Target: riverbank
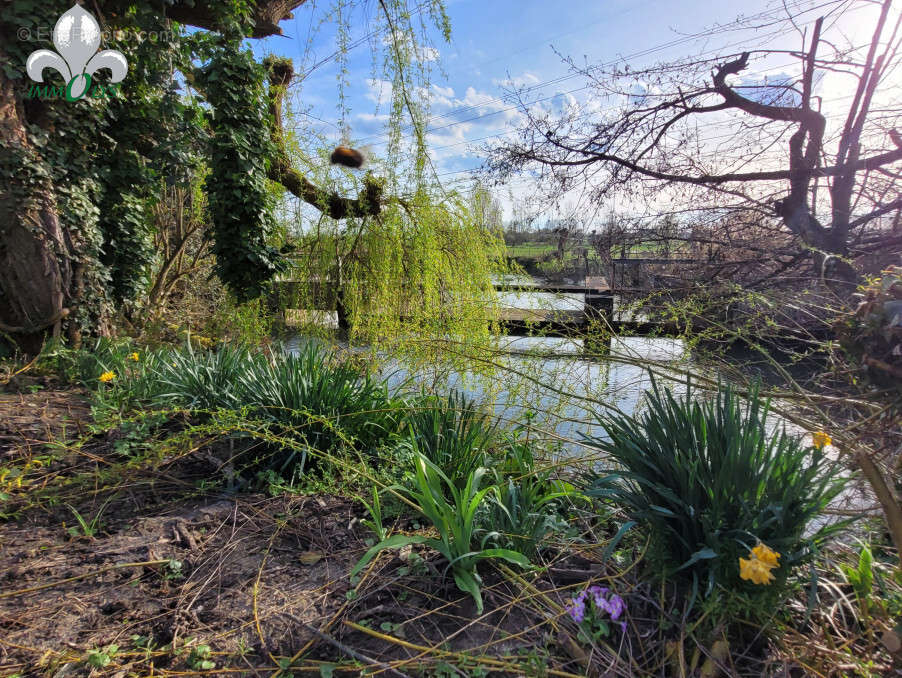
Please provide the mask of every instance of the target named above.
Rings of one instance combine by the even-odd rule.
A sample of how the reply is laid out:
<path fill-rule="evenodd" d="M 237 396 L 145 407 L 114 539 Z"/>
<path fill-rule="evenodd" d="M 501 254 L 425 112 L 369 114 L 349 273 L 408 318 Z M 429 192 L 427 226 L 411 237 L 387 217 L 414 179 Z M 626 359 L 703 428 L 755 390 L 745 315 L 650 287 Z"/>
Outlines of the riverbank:
<path fill-rule="evenodd" d="M 120 429 L 79 437 L 62 435 L 95 428 L 83 391 L 52 388 L 35 392 L 4 393 L 0 398 L 4 466 L 41 467 L 43 474 L 25 474 L 24 488 L 3 505 L 14 513 L 0 527 L 0 617 L 4 631 L 0 666 L 6 675 L 67 675 L 70 671 L 140 675 L 150 669 L 162 674 L 252 670 L 268 673 L 291 664 L 291 672 L 330 672 L 340 662 L 344 671 L 391 664 L 417 675 L 451 666 L 505 672 L 520 664 L 540 670 L 555 642 L 547 638 L 545 624 L 562 623 L 563 606 L 574 583 L 603 576 L 596 552 L 556 554 L 544 576 L 529 576 L 528 593 L 519 577 L 507 578 L 502 571 L 485 573 L 485 609 L 474 624 L 475 603 L 440 574 L 429 551 L 418 547 L 383 560 L 352 583 L 347 574 L 373 541 L 361 521 L 367 514 L 357 499 L 320 493 L 279 493 L 204 491 L 200 486 L 224 473 L 215 444 L 155 461 L 124 458 L 121 450 L 128 433 Z M 418 532 L 421 524 L 399 517 L 392 527 L 401 532 Z M 566 645 L 560 664 L 569 665 Z"/>
<path fill-rule="evenodd" d="M 271 675 L 387 673 L 414 676 L 559 675 L 845 675 L 892 670 L 893 660 L 879 639 L 890 623 L 881 611 L 900 598 L 883 560 L 892 553 L 875 540 L 873 572 L 892 595 L 869 600 L 866 617 L 851 581 L 837 570 L 838 561 L 857 567 L 859 551 L 840 538 L 825 544 L 812 567 L 780 565 L 778 582 L 763 585 L 743 580 L 733 556 L 724 557 L 716 598 L 700 599 L 678 574 L 661 578 L 662 541 L 650 526 L 636 525 L 628 505 L 593 496 L 580 463 L 549 465 L 537 429 L 500 427 L 468 401 L 440 395 L 403 399 L 336 355 L 299 348 L 300 357 L 283 356 L 268 349 L 149 349 L 121 343 L 89 353 L 63 352 L 37 362 L 10 381 L 0 399 L 0 466 L 4 519 L 0 526 L 0 667 L 5 675 Z M 792 555 L 777 533 L 762 534 L 788 564 Z M 454 555 L 485 553 L 467 569 L 451 570 Z M 370 551 L 383 537 L 404 548 Z M 817 573 L 815 603 L 806 587 L 811 571 Z M 475 593 L 463 578 L 468 571 L 477 577 Z M 809 454 L 806 448 L 788 447 L 784 454 Z M 470 517 L 461 507 L 473 500 L 477 509 Z M 516 548 L 523 558 L 490 550 Z M 289 393 L 308 394 L 291 405 Z"/>

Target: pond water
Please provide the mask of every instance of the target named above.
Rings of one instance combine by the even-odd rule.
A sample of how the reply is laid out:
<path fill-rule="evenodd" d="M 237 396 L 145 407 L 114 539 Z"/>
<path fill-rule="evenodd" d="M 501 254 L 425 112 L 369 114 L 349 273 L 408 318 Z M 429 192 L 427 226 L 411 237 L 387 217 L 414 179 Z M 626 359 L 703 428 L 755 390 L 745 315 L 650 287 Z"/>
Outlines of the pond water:
<path fill-rule="evenodd" d="M 660 367 L 685 371 L 694 365 L 682 340 L 665 338 L 619 337 L 612 340 L 609 353 L 601 359 L 586 351 L 583 340 L 570 338 L 506 336 L 497 338 L 494 361 L 500 368 L 490 375 L 472 370 L 456 371 L 443 365 L 413 368 L 395 361 L 388 361 L 382 370 L 392 388 L 426 388 L 440 394 L 454 388 L 489 407 L 504 425 L 523 421 L 529 412 L 537 433 L 556 441 L 565 456 L 582 456 L 588 451 L 582 443 L 584 435 L 603 435 L 596 416 L 610 407 L 631 415 L 639 407 L 643 395 L 651 386 L 651 378 L 642 363 L 653 362 Z M 581 310 L 584 306 L 584 295 L 579 293 L 503 292 L 499 294 L 500 305 L 507 308 Z M 504 282 L 526 286 L 538 284 L 534 279 L 506 277 Z M 299 337 L 288 342 L 288 349 L 296 348 L 304 339 Z"/>
<path fill-rule="evenodd" d="M 498 367 L 494 371 L 458 370 L 439 364 L 414 368 L 394 360 L 386 361 L 382 371 L 392 388 L 414 390 L 422 388 L 442 395 L 455 388 L 482 403 L 496 415 L 502 425 L 522 424 L 530 413 L 534 433 L 556 445 L 556 457 L 593 459 L 597 451 L 584 444 L 585 436 L 605 436 L 597 417 L 610 408 L 631 415 L 641 408 L 644 394 L 651 388 L 652 380 L 648 368 L 682 377 L 689 373 L 717 377 L 713 369 L 696 361 L 681 339 L 630 336 L 613 338 L 608 353 L 586 352 L 583 340 L 573 338 L 498 336 L 492 361 Z M 583 306 L 583 295 L 524 292 L 499 294 L 502 307 L 576 310 Z M 870 493 L 856 482 L 834 501 L 834 507 L 859 510 L 874 504 Z M 771 431 L 784 426 L 790 433 L 805 434 L 805 430 L 771 413 L 766 424 Z M 685 384 L 667 379 L 667 385 L 678 394 L 685 393 Z M 294 349 L 308 339 L 297 337 L 287 343 L 287 348 Z M 354 351 L 368 351 L 369 347 L 354 347 Z"/>
<path fill-rule="evenodd" d="M 455 388 L 492 408 L 496 416 L 505 424 L 523 422 L 530 412 L 538 433 L 560 443 L 562 452 L 568 456 L 584 454 L 583 435 L 603 435 L 596 416 L 611 407 L 629 414 L 636 412 L 643 394 L 651 387 L 649 372 L 632 361 L 653 360 L 674 366 L 685 364 L 688 358 L 680 340 L 631 337 L 614 339 L 608 359 L 585 357 L 582 340 L 546 337 L 499 337 L 496 362 L 500 367 L 495 374 L 486 376 L 472 371 L 443 373 L 439 370 L 432 374 L 416 374 L 415 381 L 427 381 L 438 392 Z M 411 372 L 394 363 L 391 367 L 390 384 L 399 385 L 411 376 Z"/>

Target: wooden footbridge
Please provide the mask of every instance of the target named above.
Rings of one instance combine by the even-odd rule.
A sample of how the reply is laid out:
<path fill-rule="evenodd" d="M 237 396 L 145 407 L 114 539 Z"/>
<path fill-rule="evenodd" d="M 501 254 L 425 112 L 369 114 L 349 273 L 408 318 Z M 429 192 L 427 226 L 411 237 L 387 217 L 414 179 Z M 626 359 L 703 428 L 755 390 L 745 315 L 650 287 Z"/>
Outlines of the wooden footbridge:
<path fill-rule="evenodd" d="M 582 306 L 571 309 L 554 309 L 501 307 L 499 319 L 502 327 L 510 334 L 523 334 L 532 332 L 553 335 L 583 335 L 591 325 L 604 321 L 609 325 L 613 322 L 614 294 L 606 279 L 601 276 L 586 276 L 581 284 L 525 284 L 508 281 L 497 281 L 494 286 L 496 292 L 523 295 L 529 295 L 537 293 L 554 294 L 583 295 Z M 312 291 L 314 309 L 286 309 L 286 324 L 337 324 L 340 329 L 347 326 L 341 289 L 333 281 L 325 280 L 304 281 L 292 280 L 283 280 L 274 282 L 273 306 L 277 307 L 278 298 L 288 299 L 297 298 L 297 294 L 303 287 Z"/>
<path fill-rule="evenodd" d="M 556 309 L 502 307 L 500 311 L 500 323 L 510 334 L 521 334 L 529 332 L 537 332 L 554 335 L 584 334 L 590 325 L 602 322 L 611 323 L 613 319 L 614 295 L 606 279 L 601 276 L 586 276 L 581 284 L 549 284 L 527 285 L 505 282 L 495 283 L 495 290 L 502 293 L 525 294 L 541 293 L 546 294 L 583 294 L 582 308 Z"/>

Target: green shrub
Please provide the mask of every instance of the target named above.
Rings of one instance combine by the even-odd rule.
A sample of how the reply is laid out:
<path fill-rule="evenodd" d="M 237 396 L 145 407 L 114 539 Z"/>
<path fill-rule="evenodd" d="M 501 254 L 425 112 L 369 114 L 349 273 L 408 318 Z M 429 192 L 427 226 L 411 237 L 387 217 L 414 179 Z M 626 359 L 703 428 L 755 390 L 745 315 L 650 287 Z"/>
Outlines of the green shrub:
<path fill-rule="evenodd" d="M 567 529 L 567 523 L 561 516 L 564 502 L 578 498 L 579 492 L 563 483 L 554 481 L 550 470 L 535 470 L 531 446 L 521 441 L 510 441 L 504 460 L 491 469 L 494 481 L 481 516 L 481 523 L 486 531 L 494 532 L 494 544 L 515 550 L 531 558 L 535 556 L 544 540 L 550 535 Z"/>
<path fill-rule="evenodd" d="M 491 491 L 491 486 L 480 489 L 487 470 L 483 468 L 474 469 L 459 486 L 435 464 L 419 452 L 415 458 L 415 474 L 408 488 L 399 488 L 438 532 L 438 538 L 415 535 L 392 535 L 370 548 L 352 570 L 350 576 L 354 577 L 377 554 L 384 549 L 397 548 L 412 544 L 424 544 L 438 551 L 447 561 L 459 589 L 473 597 L 481 614 L 483 607 L 481 592 L 481 579 L 476 570 L 478 561 L 495 558 L 502 559 L 524 567 L 530 566 L 529 559 L 521 553 L 508 549 L 486 547 L 494 535 L 486 534 L 479 539 L 480 532 L 477 514 L 487 493 Z"/>
<path fill-rule="evenodd" d="M 244 405 L 256 416 L 272 423 L 281 434 L 290 433 L 300 435 L 314 449 L 329 451 L 344 446 L 372 455 L 397 433 L 403 416 L 403 401 L 391 397 L 385 382 L 360 373 L 346 364 L 336 361 L 332 353 L 310 342 L 296 354 L 279 353 L 271 360 L 260 361 L 242 378 L 241 391 Z M 285 472 L 296 466 L 303 471 L 307 456 L 290 451 L 274 460 L 276 471 Z"/>
<path fill-rule="evenodd" d="M 739 563 L 759 541 L 782 555 L 775 572 L 778 590 L 792 568 L 810 558 L 821 543 L 844 525 L 835 523 L 814 528 L 812 522 L 842 490 L 847 480 L 820 449 L 807 447 L 782 428 L 769 434 L 766 423 L 770 403 L 758 401 L 756 388 L 747 404 L 729 386 L 721 387 L 713 399 L 699 401 L 690 389 L 680 398 L 654 384 L 647 396 L 648 408 L 638 417 L 612 415 L 600 418 L 608 437 L 588 437 L 588 443 L 607 455 L 615 464 L 591 480 L 588 494 L 613 500 L 650 533 L 652 551 L 660 558 L 665 576 L 691 577 L 694 587 L 701 585 L 705 596 L 716 585 L 753 593 L 769 587 L 741 582 Z"/>
<path fill-rule="evenodd" d="M 423 396 L 419 403 L 415 403 L 405 418 L 403 435 L 400 447 L 413 455 L 421 454 L 447 476 L 455 487 L 461 488 L 478 468 L 485 464 L 488 451 L 499 441 L 496 426 L 477 405 L 458 392 L 452 391 L 446 398 Z"/>
<path fill-rule="evenodd" d="M 512 478 L 497 478 L 491 489 L 483 523 L 486 529 L 495 533 L 494 543 L 518 551 L 531 558 L 535 556 L 543 542 L 549 535 L 566 530 L 568 523 L 560 516 L 558 501 L 568 496 L 569 492 L 552 490 L 544 480 L 535 476 L 525 476 L 516 480 Z"/>
<path fill-rule="evenodd" d="M 244 345 L 224 344 L 215 350 L 194 349 L 188 342 L 184 348 L 162 350 L 154 358 L 154 369 L 146 369 L 147 391 L 154 404 L 165 407 L 179 407 L 198 410 L 238 409 L 248 404 L 246 382 L 249 375 L 263 368 L 268 361 L 263 354 Z"/>
<path fill-rule="evenodd" d="M 129 340 L 102 338 L 98 338 L 90 349 L 74 349 L 57 342 L 50 342 L 41 353 L 40 360 L 41 365 L 55 373 L 64 382 L 82 385 L 92 389 L 96 388 L 98 378 L 105 372 L 112 371 L 119 377 L 127 371 L 122 368 L 129 367 L 129 355 L 137 350 Z"/>
<path fill-rule="evenodd" d="M 50 343 L 40 355 L 40 365 L 52 371 L 64 382 L 80 385 L 94 391 L 94 417 L 101 423 L 112 417 L 118 417 L 147 403 L 150 397 L 147 387 L 146 373 L 153 370 L 157 357 L 155 353 L 144 351 L 127 339 L 98 338 L 90 349 L 72 349 L 57 343 Z"/>
<path fill-rule="evenodd" d="M 143 389 L 156 405 L 205 411 L 228 410 L 239 412 L 250 422 L 265 427 L 270 434 L 302 441 L 302 445 L 274 449 L 270 446 L 250 461 L 249 471 L 274 470 L 292 481 L 307 470 L 309 450 L 332 451 L 342 447 L 372 454 L 397 433 L 402 417 L 403 401 L 391 397 L 386 384 L 337 361 L 331 352 L 310 342 L 296 354 L 278 351 L 269 356 L 261 350 L 242 345 L 224 344 L 214 351 L 195 350 L 189 345 L 182 349 L 161 351 L 147 360 L 154 368 L 145 371 Z"/>

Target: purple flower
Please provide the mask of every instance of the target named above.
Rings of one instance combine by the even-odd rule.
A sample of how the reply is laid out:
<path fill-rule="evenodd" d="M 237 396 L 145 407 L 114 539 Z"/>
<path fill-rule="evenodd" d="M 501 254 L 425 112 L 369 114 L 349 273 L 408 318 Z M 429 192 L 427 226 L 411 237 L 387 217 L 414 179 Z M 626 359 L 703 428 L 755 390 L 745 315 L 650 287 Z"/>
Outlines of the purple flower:
<path fill-rule="evenodd" d="M 606 588 L 597 586 L 593 586 L 588 589 L 588 591 L 593 597 L 594 602 L 596 607 L 599 608 L 604 609 L 604 602 L 605 600 L 604 596 L 610 591 Z"/>
<path fill-rule="evenodd" d="M 567 610 L 575 622 L 580 623 L 584 620 L 586 610 L 585 603 L 587 595 L 587 591 L 584 590 L 575 598 L 571 600 L 571 604 L 568 606 Z"/>
<path fill-rule="evenodd" d="M 568 607 L 568 612 L 575 622 L 582 623 L 585 616 L 585 603 L 576 599 L 573 599 Z"/>
<path fill-rule="evenodd" d="M 608 588 L 593 585 L 584 590 L 571 600 L 566 609 L 575 622 L 582 623 L 586 616 L 587 599 L 591 596 L 592 607 L 597 614 L 607 613 L 611 621 L 616 621 L 622 617 L 626 609 L 625 601 L 618 594 L 611 594 Z M 626 630 L 627 624 L 625 620 L 619 623 L 622 630 Z"/>

